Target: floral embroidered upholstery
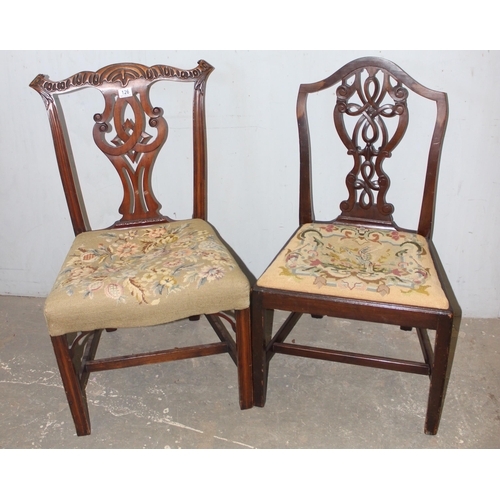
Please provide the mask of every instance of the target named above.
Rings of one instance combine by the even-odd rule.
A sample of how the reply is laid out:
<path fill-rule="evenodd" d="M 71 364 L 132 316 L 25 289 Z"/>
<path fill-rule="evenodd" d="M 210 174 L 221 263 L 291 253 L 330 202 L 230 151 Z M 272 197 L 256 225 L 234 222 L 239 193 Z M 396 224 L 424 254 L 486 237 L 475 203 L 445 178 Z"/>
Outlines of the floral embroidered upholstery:
<path fill-rule="evenodd" d="M 448 309 L 448 301 L 441 287 L 425 238 L 413 233 L 398 231 L 329 224 L 311 223 L 302 226 L 258 281 L 258 286 L 305 292 L 407 305 L 415 305 L 440 309 Z"/>
<path fill-rule="evenodd" d="M 226 248 L 221 242 L 210 225 L 201 219 L 186 220 L 140 228 L 115 229 L 85 232 L 77 236 L 67 256 L 45 305 L 45 314 L 51 335 L 55 336 L 77 331 L 88 331 L 100 328 L 112 328 L 156 325 L 195 315 L 215 313 L 224 310 L 240 310 L 249 307 L 249 283 Z M 92 301 L 92 314 L 88 314 L 88 303 Z"/>

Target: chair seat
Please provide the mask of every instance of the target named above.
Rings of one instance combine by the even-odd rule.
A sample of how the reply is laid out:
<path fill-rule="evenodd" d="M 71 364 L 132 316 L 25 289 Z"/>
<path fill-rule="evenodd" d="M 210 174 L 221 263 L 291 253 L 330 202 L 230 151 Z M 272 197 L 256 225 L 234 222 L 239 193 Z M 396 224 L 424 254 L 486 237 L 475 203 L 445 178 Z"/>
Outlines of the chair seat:
<path fill-rule="evenodd" d="M 409 232 L 325 223 L 312 223 L 302 225 L 257 282 L 259 286 L 293 291 L 396 304 L 441 309 L 447 309 L 449 304 L 438 278 L 425 237 Z"/>
<path fill-rule="evenodd" d="M 75 239 L 45 305 L 45 314 L 51 337 L 68 333 L 106 328 L 151 326 L 201 314 L 210 314 L 226 310 L 241 310 L 249 307 L 249 283 L 231 255 L 208 223 L 200 219 L 193 219 L 137 228 L 101 230 L 81 233 Z"/>

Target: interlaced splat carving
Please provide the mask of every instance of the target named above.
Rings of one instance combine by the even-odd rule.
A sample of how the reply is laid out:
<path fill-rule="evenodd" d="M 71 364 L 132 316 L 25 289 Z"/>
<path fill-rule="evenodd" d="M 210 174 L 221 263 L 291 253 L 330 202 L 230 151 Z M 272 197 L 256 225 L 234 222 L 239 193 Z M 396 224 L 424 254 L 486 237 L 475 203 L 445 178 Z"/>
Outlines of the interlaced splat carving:
<path fill-rule="evenodd" d="M 377 68 L 368 67 L 354 72 L 344 79 L 337 89 L 337 101 L 334 111 L 334 122 L 340 137 L 347 149 L 347 153 L 353 156 L 354 164 L 346 179 L 346 183 L 349 193 L 349 198 L 341 203 L 342 217 L 352 219 L 360 218 L 392 222 L 393 205 L 386 202 L 386 195 L 391 181 L 383 169 L 384 159 L 389 158 L 405 133 L 408 123 L 408 110 L 406 104 L 408 92 L 398 81 L 393 86 L 389 74 Z M 395 119 L 395 131 L 390 134 L 386 123 L 387 119 Z M 348 130 L 346 117 L 355 118 L 354 125 Z"/>
<path fill-rule="evenodd" d="M 120 223 L 139 219 L 163 218 L 159 212 L 161 206 L 152 192 L 151 181 L 152 169 L 156 158 L 167 137 L 168 127 L 161 108 L 152 106 L 149 100 L 148 88 L 140 87 L 137 92 L 130 90 L 131 95 L 127 97 L 120 97 L 119 93 L 105 93 L 105 112 L 94 115 L 95 124 L 93 134 L 96 145 L 107 157 L 115 167 L 121 179 L 124 191 L 124 198 L 119 210 L 123 217 Z M 145 129 L 147 125 L 156 131 L 156 138 Z M 113 124 L 115 136 L 109 143 L 106 137 L 113 133 Z M 134 118 L 126 117 L 127 113 L 131 113 Z"/>
<path fill-rule="evenodd" d="M 153 193 L 151 182 L 152 171 L 156 158 L 167 138 L 168 126 L 160 107 L 155 107 L 150 103 L 149 91 L 152 84 L 160 80 L 194 82 L 193 114 L 194 126 L 193 138 L 194 182 L 195 187 L 194 216 L 204 218 L 206 210 L 206 178 L 205 125 L 204 98 L 206 82 L 214 67 L 201 59 L 195 69 L 185 70 L 163 65 L 147 66 L 131 63 L 109 65 L 95 72 L 81 72 L 63 80 L 54 82 L 39 74 L 30 85 L 42 96 L 48 112 L 59 165 L 74 228 L 76 234 L 89 229 L 80 199 L 78 180 L 72 168 L 70 150 L 66 142 L 66 136 L 57 98 L 58 95 L 85 88 L 97 88 L 103 94 L 105 102 L 104 110 L 94 115 L 93 137 L 96 144 L 111 162 L 119 174 L 124 191 L 123 200 L 118 212 L 123 216 L 114 226 L 125 226 L 172 220 L 160 213 L 161 206 Z"/>

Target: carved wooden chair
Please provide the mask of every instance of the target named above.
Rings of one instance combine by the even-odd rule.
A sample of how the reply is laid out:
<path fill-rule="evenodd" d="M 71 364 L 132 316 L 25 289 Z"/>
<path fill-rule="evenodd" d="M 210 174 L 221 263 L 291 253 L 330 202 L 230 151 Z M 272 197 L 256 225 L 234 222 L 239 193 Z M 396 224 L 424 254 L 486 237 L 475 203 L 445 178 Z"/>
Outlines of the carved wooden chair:
<path fill-rule="evenodd" d="M 368 57 L 352 61 L 324 80 L 300 86 L 297 104 L 300 158 L 300 182 L 299 227 L 257 282 L 252 292 L 252 311 L 254 391 L 254 405 L 265 405 L 270 360 L 277 353 L 427 375 L 430 379 L 425 431 L 428 435 L 437 433 L 461 317 L 461 311 L 432 241 L 432 235 L 438 168 L 448 114 L 447 94 L 423 87 L 392 62 L 379 58 Z M 423 362 L 341 351 L 284 341 L 305 312 L 317 318 L 324 316 L 396 325 L 407 331 L 415 328 L 423 353 Z M 409 118 L 408 103 L 414 93 L 426 98 L 436 119 L 430 126 L 427 164 L 418 224 L 417 230 L 400 229 L 393 219 L 394 206 L 386 200 L 390 184 L 385 165 L 407 130 Z M 308 96 L 324 91 L 332 96 L 333 119 L 336 131 L 352 160 L 346 180 L 348 198 L 340 204 L 341 213 L 333 220 L 324 223 L 315 219 L 312 198 L 312 125 L 308 116 Z M 273 333 L 273 310 L 286 311 L 290 313 L 279 329 Z M 410 158 L 406 157 L 393 166 L 399 174 Z M 427 329 L 436 331 L 433 348 Z M 341 158 L 329 158 L 327 163 L 342 162 Z M 328 134 L 322 129 L 320 135 Z"/>
<path fill-rule="evenodd" d="M 48 115 L 59 169 L 76 238 L 68 253 L 54 286 L 46 301 L 44 312 L 67 397 L 78 435 L 90 435 L 90 423 L 85 391 L 90 372 L 225 353 L 229 354 L 237 366 L 241 410 L 253 407 L 250 330 L 250 285 L 231 250 L 223 243 L 215 229 L 207 222 L 207 162 L 205 116 L 205 93 L 207 80 L 214 68 L 202 59 L 194 69 L 183 70 L 163 65 L 149 67 L 139 64 L 114 64 L 93 72 L 81 72 L 64 80 L 52 81 L 40 74 L 29 85 L 42 96 Z M 152 190 L 152 168 L 167 137 L 168 126 L 162 109 L 150 101 L 150 88 L 159 81 L 191 83 L 194 87 L 193 118 L 194 207 L 192 220 L 174 220 L 160 213 L 161 206 Z M 90 228 L 59 99 L 59 95 L 91 88 L 98 89 L 104 98 L 104 110 L 94 115 L 93 138 L 97 146 L 115 167 L 123 187 L 123 200 L 118 212 L 123 216 L 110 227 L 98 231 Z M 218 336 L 218 342 L 103 359 L 95 359 L 101 333 L 119 328 L 160 325 L 184 318 L 198 319 L 204 314 Z M 236 334 L 230 334 L 225 324 L 229 324 Z"/>

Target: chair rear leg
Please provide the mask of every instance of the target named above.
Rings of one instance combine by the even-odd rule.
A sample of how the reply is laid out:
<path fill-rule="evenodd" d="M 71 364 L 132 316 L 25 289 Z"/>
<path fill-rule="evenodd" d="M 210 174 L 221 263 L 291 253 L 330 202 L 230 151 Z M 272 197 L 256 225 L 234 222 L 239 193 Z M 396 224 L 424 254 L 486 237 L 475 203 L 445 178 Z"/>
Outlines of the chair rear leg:
<path fill-rule="evenodd" d="M 433 435 L 437 433 L 440 421 L 448 383 L 450 375 L 457 341 L 460 322 L 460 318 L 451 316 L 440 321 L 436 330 L 436 334 L 434 354 L 434 360 L 431 373 L 429 394 L 425 426 L 424 430 L 426 434 Z"/>
<path fill-rule="evenodd" d="M 240 407 L 242 410 L 252 408 L 254 403 L 253 398 L 252 360 L 251 325 L 250 308 L 236 311 L 236 335 L 237 357 L 237 364 L 239 393 Z"/>
<path fill-rule="evenodd" d="M 77 434 L 79 436 L 89 435 L 91 431 L 88 408 L 84 391 L 81 385 L 80 380 L 76 372 L 70 352 L 66 335 L 51 337 L 52 342 L 58 366 Z"/>
<path fill-rule="evenodd" d="M 252 301 L 252 338 L 253 360 L 254 405 L 264 407 L 266 400 L 268 376 L 269 358 L 267 348 L 271 340 L 274 311 L 263 309 L 258 294 L 253 294 Z"/>

